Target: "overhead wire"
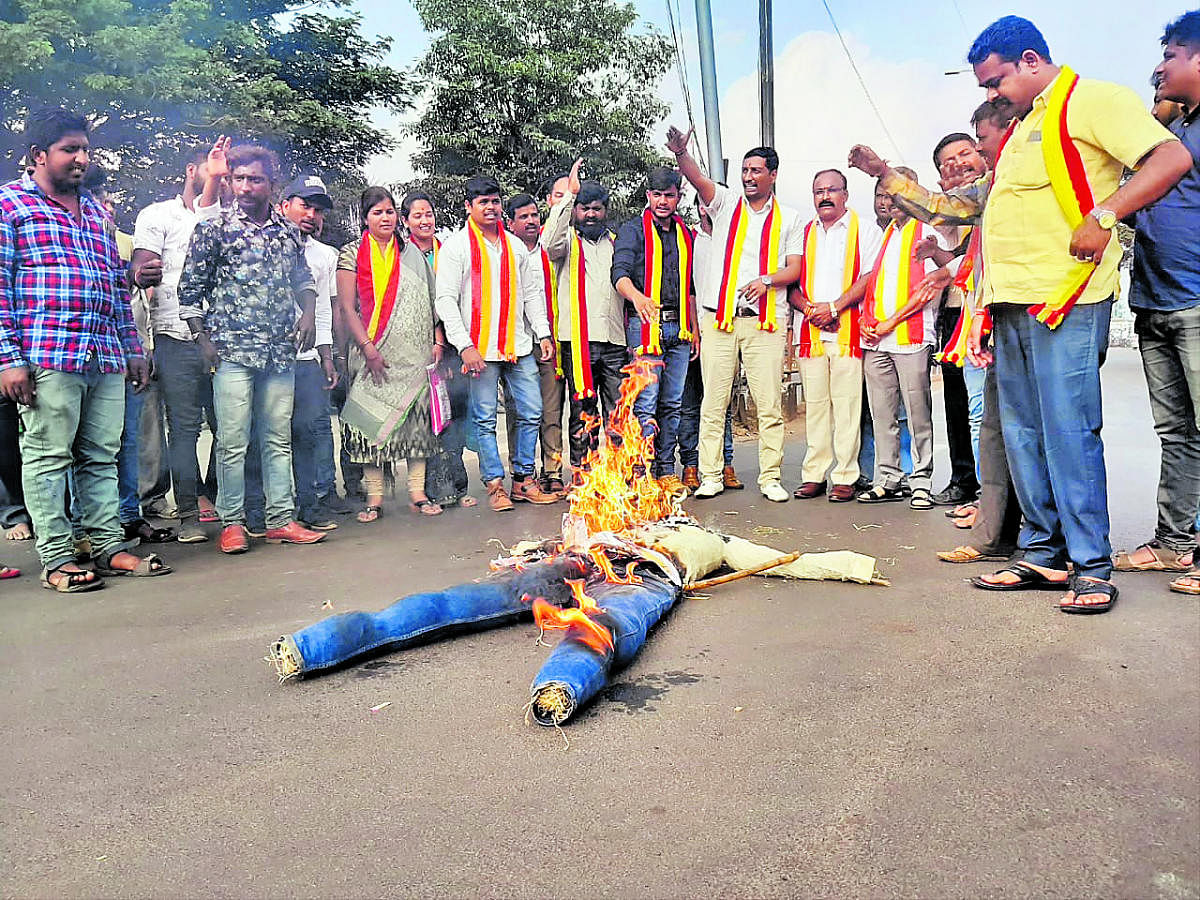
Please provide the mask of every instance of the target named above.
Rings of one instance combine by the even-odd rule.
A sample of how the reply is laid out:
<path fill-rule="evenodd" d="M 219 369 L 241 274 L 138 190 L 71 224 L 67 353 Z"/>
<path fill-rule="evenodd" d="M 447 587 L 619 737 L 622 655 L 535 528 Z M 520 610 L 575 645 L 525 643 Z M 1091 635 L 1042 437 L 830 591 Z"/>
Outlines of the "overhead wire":
<path fill-rule="evenodd" d="M 675 52 L 676 70 L 680 83 L 697 160 L 703 168 L 708 169 L 696 131 L 687 70 L 685 50 L 680 34 L 682 23 L 682 15 L 678 5 L 678 0 L 674 0 L 676 9 L 672 10 L 672 0 L 665 0 L 670 31 Z M 680 25 L 676 25 L 677 17 Z"/>
<path fill-rule="evenodd" d="M 842 34 L 827 0 L 822 0 L 822 3 L 854 73 L 887 138 L 900 159 L 903 160 L 903 154 L 898 144 L 889 130 L 880 110 L 873 98 Z"/>

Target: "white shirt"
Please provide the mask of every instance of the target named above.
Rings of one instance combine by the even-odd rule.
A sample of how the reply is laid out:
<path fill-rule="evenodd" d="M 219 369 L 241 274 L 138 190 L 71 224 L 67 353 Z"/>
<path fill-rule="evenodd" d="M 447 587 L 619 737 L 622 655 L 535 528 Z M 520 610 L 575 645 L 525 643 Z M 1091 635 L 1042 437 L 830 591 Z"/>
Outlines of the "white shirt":
<path fill-rule="evenodd" d="M 332 345 L 332 305 L 336 296 L 336 270 L 338 254 L 334 248 L 313 238 L 302 235 L 305 257 L 316 285 L 317 293 L 314 316 L 315 324 L 315 337 L 313 349 L 297 354 L 296 361 L 319 360 L 320 356 L 317 347 L 324 345 Z M 297 306 L 297 318 L 303 311 Z"/>
<path fill-rule="evenodd" d="M 724 265 L 724 252 L 728 242 L 734 212 L 743 199 L 743 195 L 716 184 L 714 197 L 708 208 L 713 222 L 712 251 L 706 267 L 712 286 L 702 302 L 705 308 L 714 311 L 718 308 L 718 300 Z M 761 271 L 760 256 L 763 227 L 772 205 L 768 203 L 756 212 L 746 204 L 750 212 L 741 257 L 737 264 L 736 284 L 740 288 L 768 272 Z M 800 256 L 803 252 L 803 231 L 798 214 L 792 208 L 780 204 L 781 223 L 778 259 L 770 272 L 785 268 L 787 256 Z M 790 309 L 785 286 L 776 290 L 776 319 L 781 329 L 785 327 Z"/>
<path fill-rule="evenodd" d="M 467 225 L 446 238 L 439 252 L 436 280 L 435 312 L 443 324 L 447 339 L 460 352 L 473 344 L 468 325 L 472 316 L 471 266 Z M 517 285 L 516 298 L 518 305 L 514 351 L 518 358 L 529 354 L 533 348 L 533 339 L 550 338 L 540 260 L 529 252 L 518 238 L 510 234 L 506 238 L 512 243 L 517 266 Z M 489 256 L 493 298 L 500 298 L 501 246 L 485 238 L 482 243 Z M 494 350 L 482 353 L 486 362 L 502 361 L 499 352 Z M 495 344 L 497 328 L 489 327 L 490 343 Z M 493 316 L 498 317 L 498 302 Z"/>
<path fill-rule="evenodd" d="M 186 206 L 181 196 L 155 203 L 143 209 L 137 216 L 132 247 L 156 253 L 162 260 L 162 281 L 153 289 L 150 313 L 150 325 L 153 335 L 164 335 L 180 340 L 193 340 L 188 324 L 180 318 L 177 291 L 191 236 L 199 219 L 198 215 Z"/>
<path fill-rule="evenodd" d="M 826 229 L 818 217 L 812 221 L 816 237 L 816 257 L 812 280 L 812 296 L 807 299 L 816 304 L 826 304 L 836 302 L 842 295 L 845 270 L 845 260 L 851 215 L 849 211 Z M 879 252 L 883 233 L 869 220 L 863 219 L 860 215 L 858 236 L 860 267 L 860 275 L 870 272 Z M 822 341 L 833 343 L 838 342 L 838 330 L 819 330 Z M 795 344 L 801 343 L 802 329 L 796 328 L 793 335 Z"/>
<path fill-rule="evenodd" d="M 897 337 L 898 328 L 889 333 L 874 346 L 865 345 L 865 349 L 872 349 L 897 354 L 915 353 L 936 342 L 936 323 L 939 301 L 935 299 L 923 309 L 924 319 L 923 340 L 921 344 L 899 345 Z M 901 237 L 898 230 L 887 243 L 879 276 L 879 282 L 884 298 L 895 297 L 902 265 L 907 267 L 910 261 L 901 259 Z M 938 268 L 936 262 L 927 258 L 922 263 L 923 271 L 926 275 Z M 924 226 L 925 234 L 937 235 L 939 246 L 946 250 L 944 238 L 928 226 Z M 869 295 L 864 298 L 864 303 L 874 303 L 873 296 Z M 916 288 L 916 284 L 909 284 L 910 292 Z"/>
<path fill-rule="evenodd" d="M 693 243 L 693 284 L 698 302 L 702 308 L 715 310 L 717 306 L 716 292 L 720 285 L 713 286 L 711 274 L 712 236 L 700 229 L 695 232 Z"/>

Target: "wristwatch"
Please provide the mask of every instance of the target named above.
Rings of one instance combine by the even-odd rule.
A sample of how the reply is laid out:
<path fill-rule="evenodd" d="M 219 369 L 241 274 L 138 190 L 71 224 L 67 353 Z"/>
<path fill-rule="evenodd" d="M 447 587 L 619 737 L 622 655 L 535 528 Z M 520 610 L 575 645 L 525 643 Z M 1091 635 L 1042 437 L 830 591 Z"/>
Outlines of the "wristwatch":
<path fill-rule="evenodd" d="M 1117 217 L 1115 213 L 1110 210 L 1097 206 L 1092 209 L 1090 214 L 1095 218 L 1100 227 L 1106 230 L 1112 230 L 1118 222 Z"/>
<path fill-rule="evenodd" d="M 763 285 L 769 289 L 774 287 L 772 279 L 772 276 L 768 274 L 760 275 L 760 280 Z"/>

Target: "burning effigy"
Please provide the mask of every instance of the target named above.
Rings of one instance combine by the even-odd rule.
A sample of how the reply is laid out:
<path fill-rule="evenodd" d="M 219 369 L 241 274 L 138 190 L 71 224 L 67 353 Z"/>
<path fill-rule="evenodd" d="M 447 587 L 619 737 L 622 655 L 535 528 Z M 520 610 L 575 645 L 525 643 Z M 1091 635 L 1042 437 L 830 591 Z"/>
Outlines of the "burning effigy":
<path fill-rule="evenodd" d="M 531 616 L 540 630 L 539 639 L 556 630 L 564 633 L 533 680 L 527 709 L 533 722 L 560 727 L 607 685 L 610 675 L 634 660 L 652 631 L 686 593 L 750 574 L 887 584 L 875 573 L 875 558 L 847 551 L 788 555 L 756 543 L 701 527 L 680 508 L 685 495 L 668 491 L 650 474 L 654 443 L 632 411 L 635 398 L 655 377 L 655 363 L 639 359 L 627 367 L 619 402 L 607 421 L 599 448 L 587 458 L 580 481 L 572 487 L 560 537 L 520 543 L 492 561 L 490 575 L 476 582 L 403 597 L 379 612 L 353 612 L 335 615 L 274 641 L 269 657 L 281 681 L 317 674 L 371 655 L 393 651 L 466 631 L 496 627 Z M 734 573 L 704 581 L 722 567 Z"/>

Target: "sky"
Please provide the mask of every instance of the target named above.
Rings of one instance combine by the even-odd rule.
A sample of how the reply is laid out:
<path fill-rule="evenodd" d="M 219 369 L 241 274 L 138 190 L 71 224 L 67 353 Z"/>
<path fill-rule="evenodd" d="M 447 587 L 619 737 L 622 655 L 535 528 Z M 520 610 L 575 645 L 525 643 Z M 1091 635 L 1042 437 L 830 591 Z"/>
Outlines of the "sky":
<path fill-rule="evenodd" d="M 1029 17 L 1043 32 L 1055 62 L 1069 64 L 1083 77 L 1100 78 L 1129 86 L 1150 105 L 1149 76 L 1161 55 L 1159 40 L 1164 25 L 1190 8 L 1161 0 L 1017 3 L 1006 7 L 974 0 L 928 0 L 921 4 L 882 3 L 877 0 L 827 0 L 867 90 L 856 77 L 822 0 L 774 0 L 775 145 L 782 159 L 777 186 L 780 199 L 811 217 L 811 178 L 818 169 L 842 167 L 852 144 L 867 143 L 890 161 L 910 165 L 931 185 L 936 177 L 930 154 L 938 139 L 953 131 L 970 131 L 969 116 L 984 96 L 964 60 L 973 38 L 994 19 L 1010 13 Z M 724 157 L 734 161 L 760 142 L 758 115 L 758 4 L 753 0 L 711 0 Z M 393 36 L 392 65 L 408 67 L 422 55 L 427 40 L 414 10 L 405 0 L 358 0 L 365 33 Z M 676 12 L 692 108 L 702 146 L 704 130 L 694 0 L 633 0 L 646 26 L 668 34 L 668 2 Z M 369 163 L 367 176 L 378 183 L 411 179 L 412 139 L 403 138 L 398 149 Z M 659 84 L 660 94 L 671 110 L 667 122 L 656 124 L 654 139 L 661 143 L 668 123 L 684 127 L 688 119 L 680 76 L 673 67 Z M 850 173 L 851 205 L 870 214 L 871 181 L 862 173 Z M 383 118 L 386 127 L 399 129 L 402 119 Z M 897 8 L 920 11 L 898 18 Z"/>

